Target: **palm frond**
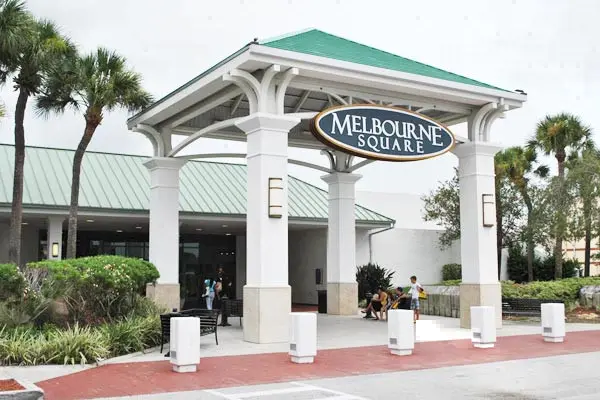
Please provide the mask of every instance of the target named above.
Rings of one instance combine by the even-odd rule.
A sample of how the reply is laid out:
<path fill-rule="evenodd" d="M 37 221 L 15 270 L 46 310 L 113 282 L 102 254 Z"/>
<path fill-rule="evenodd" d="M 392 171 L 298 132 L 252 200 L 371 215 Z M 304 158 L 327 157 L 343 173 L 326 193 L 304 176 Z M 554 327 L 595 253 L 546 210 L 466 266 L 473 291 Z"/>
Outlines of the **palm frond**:
<path fill-rule="evenodd" d="M 8 76 L 16 71 L 19 66 L 20 57 L 24 49 L 33 36 L 34 28 L 34 19 L 26 8 L 25 3 L 19 0 L 0 0 L 0 85 L 4 84 Z"/>

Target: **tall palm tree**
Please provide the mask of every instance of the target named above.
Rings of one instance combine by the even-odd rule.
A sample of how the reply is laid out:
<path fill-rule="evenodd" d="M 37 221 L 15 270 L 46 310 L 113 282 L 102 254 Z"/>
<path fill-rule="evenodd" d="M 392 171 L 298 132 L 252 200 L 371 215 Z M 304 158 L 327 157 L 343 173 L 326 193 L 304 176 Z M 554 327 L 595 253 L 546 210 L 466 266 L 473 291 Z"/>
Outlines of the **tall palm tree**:
<path fill-rule="evenodd" d="M 575 208 L 575 214 L 582 217 L 574 219 L 581 222 L 583 223 L 577 228 L 581 227 L 585 241 L 584 272 L 584 276 L 590 276 L 591 256 L 591 244 L 593 233 L 593 221 L 598 219 L 597 215 L 600 210 L 597 200 L 600 195 L 600 151 L 590 146 L 581 153 L 581 156 L 573 155 L 567 163 L 567 185 L 574 191 L 574 195 L 579 199 L 579 203 Z"/>
<path fill-rule="evenodd" d="M 554 254 L 555 258 L 555 279 L 562 279 L 563 259 L 563 240 L 566 227 L 566 209 L 568 205 L 566 200 L 565 165 L 568 153 L 580 151 L 591 143 L 591 129 L 583 124 L 579 117 L 568 113 L 562 113 L 555 115 L 549 115 L 537 124 L 535 135 L 529 142 L 528 147 L 534 149 L 538 149 L 546 155 L 554 155 L 557 161 L 558 170 L 556 199 L 557 203 L 554 234 L 555 240 Z"/>
<path fill-rule="evenodd" d="M 67 258 L 76 258 L 77 220 L 81 165 L 86 150 L 104 116 L 104 111 L 111 111 L 117 108 L 125 108 L 131 112 L 141 110 L 152 102 L 152 96 L 142 88 L 140 75 L 127 68 L 125 58 L 104 48 L 99 48 L 86 56 L 77 57 L 71 62 L 63 63 L 51 73 L 46 81 L 44 92 L 38 97 L 37 106 L 38 112 L 45 116 L 51 113 L 62 113 L 69 107 L 82 112 L 85 122 L 85 126 L 83 134 L 74 155 L 72 170 L 72 181 L 67 244 Z"/>
<path fill-rule="evenodd" d="M 537 154 L 533 148 L 511 147 L 497 154 L 495 159 L 497 171 L 501 171 L 502 175 L 508 178 L 512 185 L 516 188 L 523 199 L 527 210 L 527 222 L 525 232 L 527 254 L 528 280 L 533 282 L 534 276 L 533 272 L 534 254 L 533 209 L 533 202 L 531 197 L 529 184 L 531 173 L 540 177 L 546 177 L 549 172 L 548 166 L 542 165 L 537 166 Z"/>
<path fill-rule="evenodd" d="M 0 0 L 0 84 L 5 83 L 10 76 L 18 93 L 14 118 L 15 153 L 12 203 L 9 242 L 9 261 L 16 264 L 20 264 L 23 189 L 23 171 L 25 159 L 25 142 L 24 121 L 27 104 L 30 97 L 38 94 L 45 74 L 52 63 L 62 56 L 73 53 L 74 48 L 68 39 L 62 36 L 55 25 L 51 22 L 43 20 L 35 20 L 26 9 L 23 2 L 12 0 Z"/>

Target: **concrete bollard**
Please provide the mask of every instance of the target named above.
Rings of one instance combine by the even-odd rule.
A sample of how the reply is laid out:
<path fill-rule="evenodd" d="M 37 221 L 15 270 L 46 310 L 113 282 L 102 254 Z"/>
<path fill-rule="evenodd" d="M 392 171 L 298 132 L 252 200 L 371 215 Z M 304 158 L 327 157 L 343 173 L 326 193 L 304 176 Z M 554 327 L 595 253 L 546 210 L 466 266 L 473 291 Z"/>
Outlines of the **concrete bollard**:
<path fill-rule="evenodd" d="M 197 366 L 200 362 L 200 319 L 195 317 L 173 317 L 170 321 L 170 362 L 172 365 L 173 371 L 182 373 L 189 372 L 196 372 Z"/>
<path fill-rule="evenodd" d="M 496 341 L 496 330 L 495 311 L 494 307 L 486 306 L 474 306 L 470 308 L 471 316 L 471 320 L 472 342 L 474 347 L 479 348 L 493 348 Z"/>
<path fill-rule="evenodd" d="M 291 313 L 290 336 L 290 348 L 289 353 L 292 362 L 302 364 L 313 363 L 317 352 L 317 313 L 301 312 Z"/>
<path fill-rule="evenodd" d="M 388 347 L 393 355 L 405 356 L 413 353 L 415 342 L 415 333 L 416 325 L 414 322 L 414 312 L 411 310 L 397 310 L 396 309 L 388 311 Z"/>
<path fill-rule="evenodd" d="M 560 303 L 545 303 L 541 305 L 541 324 L 543 337 L 545 342 L 559 343 L 563 342 L 566 334 L 565 309 L 564 304 Z"/>

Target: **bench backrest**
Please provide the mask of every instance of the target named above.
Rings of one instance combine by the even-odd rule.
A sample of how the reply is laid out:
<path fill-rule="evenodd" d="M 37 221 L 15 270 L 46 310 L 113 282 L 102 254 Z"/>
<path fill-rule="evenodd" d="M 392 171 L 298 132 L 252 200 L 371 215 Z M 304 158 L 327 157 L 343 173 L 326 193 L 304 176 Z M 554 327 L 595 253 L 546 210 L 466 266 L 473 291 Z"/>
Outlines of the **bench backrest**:
<path fill-rule="evenodd" d="M 542 299 L 520 298 L 503 298 L 502 301 L 503 307 L 521 310 L 540 310 L 542 304 L 547 303 L 565 303 L 561 300 Z"/>
<path fill-rule="evenodd" d="M 182 316 L 197 317 L 199 318 L 201 323 L 201 327 L 206 326 L 216 326 L 218 321 L 218 310 L 198 309 L 188 309 L 190 310 L 185 310 L 181 312 Z"/>
<path fill-rule="evenodd" d="M 170 337 L 170 319 L 173 317 L 178 317 L 183 316 L 179 313 L 169 313 L 165 314 L 160 314 L 161 328 L 162 334 L 166 337 Z"/>
<path fill-rule="evenodd" d="M 236 300 L 234 300 L 230 299 L 226 299 L 228 300 L 223 300 L 224 308 L 224 313 L 228 316 L 244 317 L 243 316 L 243 300 L 234 299 Z"/>

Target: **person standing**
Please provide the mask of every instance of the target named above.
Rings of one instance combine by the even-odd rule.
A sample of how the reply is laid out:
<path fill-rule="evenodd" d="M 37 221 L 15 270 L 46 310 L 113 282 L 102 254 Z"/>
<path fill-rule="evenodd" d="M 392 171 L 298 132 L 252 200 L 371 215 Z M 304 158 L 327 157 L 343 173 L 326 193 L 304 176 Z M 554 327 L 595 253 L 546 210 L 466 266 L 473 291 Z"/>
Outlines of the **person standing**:
<path fill-rule="evenodd" d="M 216 283 L 214 279 L 210 278 L 204 280 L 205 290 L 203 297 L 204 297 L 206 302 L 206 306 L 208 310 L 212 310 L 213 308 L 213 302 L 215 298 L 215 287 Z"/>
<path fill-rule="evenodd" d="M 413 275 L 410 277 L 411 287 L 409 293 L 411 296 L 411 308 L 414 313 L 414 318 L 415 324 L 419 318 L 419 314 L 420 306 L 419 301 L 420 293 L 423 292 L 423 288 L 421 284 L 417 282 L 417 277 Z"/>

